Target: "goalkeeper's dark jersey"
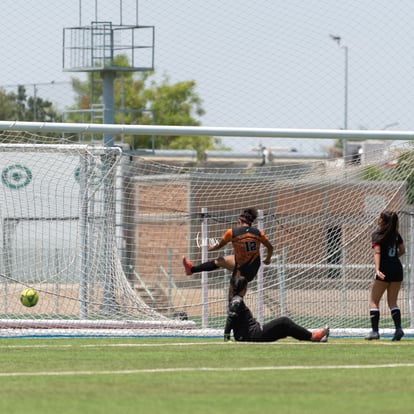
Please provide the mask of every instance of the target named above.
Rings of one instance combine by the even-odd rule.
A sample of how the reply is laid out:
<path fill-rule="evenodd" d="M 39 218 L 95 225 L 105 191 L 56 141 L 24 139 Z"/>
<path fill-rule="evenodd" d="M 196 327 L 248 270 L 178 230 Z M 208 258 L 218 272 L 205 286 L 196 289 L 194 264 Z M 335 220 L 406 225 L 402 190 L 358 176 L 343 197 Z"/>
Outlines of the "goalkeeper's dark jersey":
<path fill-rule="evenodd" d="M 262 326 L 256 320 L 249 309 L 245 304 L 241 296 L 235 295 L 230 302 L 229 309 L 224 334 L 224 338 L 229 338 L 232 330 L 235 341 L 268 342 L 272 342 L 290 336 L 299 340 L 305 340 L 310 341 L 312 338 L 312 333 L 304 327 L 300 326 L 287 317 L 283 316 L 269 321 Z"/>
<path fill-rule="evenodd" d="M 230 334 L 233 329 L 233 334 L 236 341 L 246 341 L 253 340 L 261 335 L 262 330 L 260 325 L 253 316 L 249 308 L 245 304 L 242 297 L 235 295 L 232 299 L 229 305 L 229 309 L 224 334 Z"/>
<path fill-rule="evenodd" d="M 256 228 L 248 226 L 243 226 L 229 229 L 224 233 L 223 238 L 227 243 L 231 241 L 234 251 L 235 263 L 236 263 L 233 274 L 235 276 L 243 275 L 249 282 L 254 279 L 261 265 L 260 248 L 261 244 L 268 240 L 266 236 L 263 232 Z"/>

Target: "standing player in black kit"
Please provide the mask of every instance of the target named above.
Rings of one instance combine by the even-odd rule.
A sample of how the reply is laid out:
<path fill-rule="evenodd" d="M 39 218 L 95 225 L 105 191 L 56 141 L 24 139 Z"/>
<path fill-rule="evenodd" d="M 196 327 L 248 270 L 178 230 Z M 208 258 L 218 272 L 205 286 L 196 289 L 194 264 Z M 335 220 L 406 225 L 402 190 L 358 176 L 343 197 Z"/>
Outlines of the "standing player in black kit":
<path fill-rule="evenodd" d="M 372 245 L 374 256 L 375 271 L 374 278 L 372 282 L 370 297 L 370 315 L 372 331 L 366 337 L 367 340 L 375 340 L 380 338 L 379 329 L 380 312 L 379 307 L 380 301 L 386 290 L 387 292 L 387 301 L 395 327 L 395 331 L 392 341 L 399 341 L 404 335 L 401 325 L 401 312 L 397 302 L 398 296 L 403 279 L 403 268 L 399 257 L 405 253 L 405 249 L 403 240 L 398 230 L 398 217 L 397 213 L 390 211 L 383 211 L 378 218 L 378 229 L 372 233 Z"/>

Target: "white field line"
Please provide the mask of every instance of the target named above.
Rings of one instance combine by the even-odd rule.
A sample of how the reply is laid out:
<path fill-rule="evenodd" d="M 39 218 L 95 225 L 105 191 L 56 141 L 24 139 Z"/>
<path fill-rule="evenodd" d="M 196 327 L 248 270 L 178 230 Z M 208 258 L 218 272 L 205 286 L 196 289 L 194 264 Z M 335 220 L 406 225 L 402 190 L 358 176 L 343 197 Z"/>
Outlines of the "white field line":
<path fill-rule="evenodd" d="M 346 340 L 342 341 L 337 339 L 333 342 L 323 343 L 315 343 L 308 341 L 301 341 L 295 340 L 293 341 L 283 340 L 271 342 L 238 342 L 232 341 L 226 342 L 222 341 L 202 342 L 152 343 L 99 343 L 99 339 L 108 339 L 106 338 L 97 338 L 98 343 L 92 344 L 37 344 L 15 345 L 0 345 L 0 349 L 45 349 L 49 348 L 53 349 L 62 348 L 84 348 L 137 347 L 177 347 L 200 346 L 260 346 L 274 347 L 290 345 L 315 346 L 343 346 L 345 345 L 354 346 L 358 345 L 363 346 L 413 346 L 412 341 L 403 340 L 399 342 L 393 342 L 389 340 L 369 341 L 361 339 L 361 342 L 353 342 Z M 62 339 L 56 338 L 57 343 Z M 33 338 L 33 343 L 37 340 Z"/>
<path fill-rule="evenodd" d="M 219 372 L 264 371 L 311 370 L 317 369 L 321 370 L 344 369 L 367 369 L 390 368 L 396 367 L 401 368 L 410 367 L 414 367 L 414 363 L 400 363 L 398 364 L 342 365 L 330 365 L 322 366 L 318 365 L 278 366 L 248 367 L 201 367 L 197 368 L 189 367 L 167 368 L 148 369 L 101 371 L 66 371 L 56 372 L 52 371 L 34 372 L 18 372 L 0 373 L 0 377 L 43 376 L 74 376 L 79 375 L 83 376 L 100 375 L 124 375 L 150 373 L 189 372 Z M 59 344 L 1 345 L 0 349 L 25 349 L 30 348 L 34 349 L 47 348 L 91 348 L 114 347 L 167 347 L 198 346 L 202 345 L 207 346 L 216 345 L 225 346 L 228 344 L 236 344 L 236 346 L 240 346 L 262 345 L 262 346 L 295 345 L 325 346 L 332 345 L 350 345 L 354 346 L 359 344 L 347 342 L 341 342 L 318 344 L 302 341 L 291 342 L 285 341 L 270 343 L 250 343 L 244 342 L 236 343 L 232 342 L 228 343 L 221 342 L 168 343 L 158 343 L 131 344 L 127 343 L 111 344 Z M 382 341 L 379 341 L 374 344 L 383 345 L 395 345 L 395 343 Z M 366 340 L 359 345 L 367 345 Z"/>
<path fill-rule="evenodd" d="M 37 376 L 80 376 L 103 375 L 127 375 L 134 374 L 157 373 L 186 372 L 230 372 L 253 371 L 276 371 L 299 370 L 317 370 L 358 369 L 398 368 L 414 367 L 414 363 L 408 363 L 404 364 L 386 364 L 364 365 L 332 365 L 322 366 L 318 365 L 312 366 L 305 366 L 301 365 L 297 366 L 274 366 L 252 367 L 231 367 L 227 368 L 215 367 L 185 368 L 187 367 L 148 369 L 126 370 L 100 371 L 67 371 L 55 372 L 51 371 L 37 372 L 20 372 L 0 373 L 0 377 L 17 377 L 28 376 L 32 377 Z"/>

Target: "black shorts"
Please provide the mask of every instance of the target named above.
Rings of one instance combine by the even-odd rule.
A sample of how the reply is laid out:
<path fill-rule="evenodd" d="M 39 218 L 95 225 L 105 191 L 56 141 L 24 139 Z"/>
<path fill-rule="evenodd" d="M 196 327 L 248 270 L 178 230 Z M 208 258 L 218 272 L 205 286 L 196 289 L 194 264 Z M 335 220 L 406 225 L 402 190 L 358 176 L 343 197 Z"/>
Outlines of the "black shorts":
<path fill-rule="evenodd" d="M 233 276 L 237 277 L 238 276 L 243 276 L 250 282 L 255 278 L 259 270 L 260 266 L 260 260 L 257 264 L 257 262 L 252 264 L 251 263 L 242 265 L 236 267 L 233 273 Z"/>
<path fill-rule="evenodd" d="M 401 282 L 403 279 L 403 267 L 401 261 L 397 259 L 392 261 L 381 261 L 379 268 L 382 273 L 386 275 L 385 279 L 380 279 L 375 273 L 374 278 L 377 280 L 387 282 Z"/>
<path fill-rule="evenodd" d="M 403 275 L 398 273 L 394 275 L 386 275 L 385 279 L 382 279 L 377 276 L 375 272 L 373 278 L 378 281 L 385 282 L 402 282 L 403 280 Z"/>

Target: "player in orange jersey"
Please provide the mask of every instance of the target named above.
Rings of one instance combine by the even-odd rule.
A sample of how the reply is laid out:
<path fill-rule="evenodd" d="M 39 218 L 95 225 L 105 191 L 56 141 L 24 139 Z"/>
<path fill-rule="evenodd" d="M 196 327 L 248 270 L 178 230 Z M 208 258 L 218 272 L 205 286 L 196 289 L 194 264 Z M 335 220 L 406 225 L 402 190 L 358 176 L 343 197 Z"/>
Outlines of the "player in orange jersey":
<path fill-rule="evenodd" d="M 232 243 L 234 254 L 227 256 L 220 256 L 211 261 L 203 263 L 197 266 L 193 266 L 192 262 L 188 260 L 183 256 L 183 264 L 187 275 L 204 271 L 211 271 L 220 268 L 224 268 L 230 270 L 232 274 L 229 292 L 229 301 L 232 297 L 233 286 L 237 277 L 241 275 L 245 277 L 248 282 L 252 281 L 256 276 L 261 264 L 260 247 L 262 244 L 267 248 L 266 256 L 263 261 L 264 265 L 269 265 L 274 250 L 266 235 L 258 229 L 252 226 L 258 215 L 256 208 L 248 208 L 243 211 L 238 218 L 236 227 L 226 230 L 221 238 L 215 245 L 209 246 L 208 251 L 215 251 L 220 249 L 230 242 Z"/>

